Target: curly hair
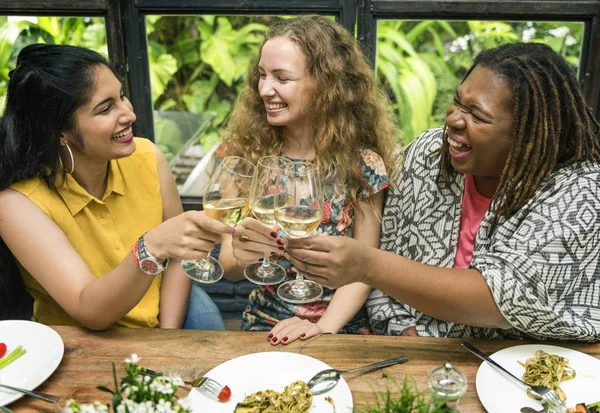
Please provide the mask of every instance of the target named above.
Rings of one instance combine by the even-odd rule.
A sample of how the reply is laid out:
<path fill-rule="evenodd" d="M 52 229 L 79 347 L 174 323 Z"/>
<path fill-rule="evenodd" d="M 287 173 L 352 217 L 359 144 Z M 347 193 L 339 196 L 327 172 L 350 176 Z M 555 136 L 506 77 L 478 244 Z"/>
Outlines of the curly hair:
<path fill-rule="evenodd" d="M 340 182 L 349 182 L 349 198 L 354 204 L 361 198 L 372 195 L 372 189 L 362 174 L 359 156 L 360 149 L 371 149 L 381 156 L 389 175 L 392 170 L 395 145 L 396 129 L 392 119 L 386 94 L 376 86 L 374 72 L 351 34 L 342 26 L 323 16 L 307 15 L 277 22 L 268 31 L 257 56 L 248 71 L 247 81 L 235 104 L 223 134 L 223 140 L 228 143 L 228 154 L 247 158 L 256 163 L 261 156 L 279 154 L 284 144 L 283 128 L 270 125 L 267 120 L 266 110 L 258 89 L 259 79 L 258 63 L 263 46 L 268 40 L 278 37 L 286 37 L 298 45 L 305 55 L 307 70 L 315 86 L 311 102 L 310 114 L 316 155 L 314 161 L 325 177 L 330 177 L 333 173 Z"/>
<path fill-rule="evenodd" d="M 491 209 L 497 217 L 509 218 L 528 202 L 542 182 L 558 169 L 580 161 L 600 162 L 599 125 L 587 104 L 572 70 L 566 61 L 546 45 L 537 43 L 516 43 L 505 45 L 480 53 L 465 76 L 463 82 L 477 66 L 488 68 L 506 80 L 512 89 L 513 142 L 495 194 L 492 200 Z M 447 143 L 445 139 L 441 150 L 442 178 L 447 182 L 455 172 L 451 164 Z"/>

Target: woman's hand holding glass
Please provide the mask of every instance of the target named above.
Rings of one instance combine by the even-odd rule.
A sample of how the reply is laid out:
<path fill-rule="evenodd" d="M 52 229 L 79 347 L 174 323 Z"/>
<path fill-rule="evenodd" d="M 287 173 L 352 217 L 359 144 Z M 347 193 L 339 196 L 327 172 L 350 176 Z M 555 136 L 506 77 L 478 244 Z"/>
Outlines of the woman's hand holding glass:
<path fill-rule="evenodd" d="M 231 234 L 233 230 L 228 226 L 210 218 L 202 211 L 188 211 L 167 220 L 147 233 L 145 239 L 148 250 L 156 257 L 162 259 L 170 258 L 175 260 L 190 259 L 202 259 L 212 250 L 223 234 Z"/>
<path fill-rule="evenodd" d="M 249 190 L 253 180 L 255 167 L 251 162 L 239 157 L 230 156 L 224 158 L 217 169 L 208 182 L 203 199 L 203 207 L 206 215 L 227 225 L 233 227 L 247 215 L 249 208 Z M 195 281 L 203 283 L 213 283 L 219 281 L 223 275 L 223 269 L 216 259 L 210 256 L 200 260 L 192 259 L 182 261 L 182 265 L 187 275 Z"/>
<path fill-rule="evenodd" d="M 285 167 L 293 163 L 283 157 L 277 156 L 267 156 L 259 159 L 257 166 L 256 175 L 252 186 L 250 198 L 251 198 L 250 207 L 252 212 L 256 219 L 266 226 L 273 227 L 276 223 L 274 210 L 275 206 L 275 198 L 277 190 L 277 183 Z M 250 281 L 256 284 L 263 285 L 272 285 L 280 283 L 285 279 L 286 273 L 284 268 L 276 264 L 270 263 L 270 252 L 265 250 L 262 262 L 256 262 L 249 265 L 245 268 L 244 273 L 245 277 Z M 247 234 L 244 234 L 246 240 L 250 240 Z"/>
<path fill-rule="evenodd" d="M 306 237 L 318 227 L 322 220 L 324 201 L 324 196 L 321 177 L 315 164 L 301 162 L 292 164 L 285 167 L 285 172 L 280 175 L 275 198 L 275 217 L 276 221 L 286 233 L 292 237 Z M 319 284 L 309 280 L 305 280 L 302 274 L 298 273 L 295 280 L 283 283 L 278 288 L 278 294 L 281 299 L 291 303 L 300 304 L 314 301 L 321 297 L 323 290 Z"/>
<path fill-rule="evenodd" d="M 381 261 L 378 256 L 379 249 L 367 247 L 361 242 L 350 237 L 336 236 L 318 237 L 314 236 L 303 238 L 288 238 L 284 241 L 286 249 L 286 257 L 298 271 L 301 271 L 313 279 L 333 290 L 355 282 L 370 284 L 369 275 L 372 271 Z"/>
<path fill-rule="evenodd" d="M 282 240 L 280 240 L 275 229 L 264 224 L 252 217 L 247 217 L 240 222 L 236 228 L 236 234 L 232 236 L 233 256 L 238 262 L 245 265 L 251 264 L 261 259 L 267 254 L 270 258 L 274 255 L 281 255 L 284 249 Z"/>

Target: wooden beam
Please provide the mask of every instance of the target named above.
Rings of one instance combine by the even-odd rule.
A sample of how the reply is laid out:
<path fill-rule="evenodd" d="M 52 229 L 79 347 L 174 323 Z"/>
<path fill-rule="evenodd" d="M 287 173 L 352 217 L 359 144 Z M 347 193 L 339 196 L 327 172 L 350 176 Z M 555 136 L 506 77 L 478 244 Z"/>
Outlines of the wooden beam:
<path fill-rule="evenodd" d="M 314 12 L 314 13 L 337 12 L 341 10 L 340 0 L 217 0 L 188 0 L 175 5 L 173 1 L 169 0 L 136 0 L 136 6 L 141 12 L 180 13 L 188 13 L 217 14 L 221 13 L 234 14 L 246 14 L 250 13 L 273 14 L 292 14 Z"/>
<path fill-rule="evenodd" d="M 85 0 L 85 2 L 74 0 L 27 0 L 22 1 L 0 0 L 0 15 L 51 15 L 58 16 L 62 15 L 75 16 L 92 16 L 105 15 L 107 8 L 107 0 Z"/>
<path fill-rule="evenodd" d="M 519 20 L 536 19 L 566 21 L 577 20 L 588 20 L 598 12 L 598 0 L 571 0 L 567 1 L 557 0 L 433 0 L 372 0 L 370 10 L 373 16 L 377 18 L 430 19 L 462 19 L 475 20 L 479 19 L 502 20 Z"/>

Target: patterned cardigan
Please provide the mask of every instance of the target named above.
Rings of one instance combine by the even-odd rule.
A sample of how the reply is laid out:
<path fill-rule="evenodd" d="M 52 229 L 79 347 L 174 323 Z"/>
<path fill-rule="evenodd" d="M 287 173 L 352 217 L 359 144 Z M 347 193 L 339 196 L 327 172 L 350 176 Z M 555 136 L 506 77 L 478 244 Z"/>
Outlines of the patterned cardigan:
<path fill-rule="evenodd" d="M 520 338 L 523 333 L 536 338 L 590 341 L 600 340 L 600 165 L 585 162 L 566 167 L 554 172 L 540 187 L 526 205 L 509 219 L 499 219 L 496 229 L 491 233 L 491 212 L 487 212 L 477 234 L 471 266 L 481 272 L 500 311 L 513 328 L 507 330 L 482 328 L 445 322 L 431 317 L 376 290 L 372 291 L 366 305 L 372 329 L 375 334 L 399 335 L 408 327 L 415 326 L 419 336 L 490 338 Z M 457 247 L 464 182 L 464 174 L 456 174 L 450 184 L 439 184 L 440 160 L 439 151 L 443 138 L 441 127 L 427 131 L 405 149 L 403 168 L 385 202 L 380 248 L 425 264 L 452 268 Z"/>

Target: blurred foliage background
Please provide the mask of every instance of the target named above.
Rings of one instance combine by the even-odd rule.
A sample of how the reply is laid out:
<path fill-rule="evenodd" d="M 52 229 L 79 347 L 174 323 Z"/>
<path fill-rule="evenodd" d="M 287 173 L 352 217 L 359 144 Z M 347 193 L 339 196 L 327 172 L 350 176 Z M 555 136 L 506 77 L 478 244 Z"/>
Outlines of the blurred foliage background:
<path fill-rule="evenodd" d="M 376 70 L 378 81 L 389 94 L 397 122 L 403 133 L 398 139 L 406 144 L 427 128 L 443 124 L 446 110 L 457 86 L 478 52 L 507 42 L 526 41 L 544 42 L 566 58 L 577 71 L 584 23 L 540 22 L 440 21 L 379 21 L 377 33 Z M 217 113 L 211 125 L 200 137 L 200 143 L 206 152 L 218 141 L 220 131 L 245 80 L 245 74 L 269 25 L 283 17 L 275 16 L 148 16 L 147 27 L 152 94 L 155 111 L 177 111 L 195 114 L 211 111 Z M 0 107 L 3 109 L 9 72 L 14 67 L 19 50 L 27 44 L 39 42 L 86 46 L 107 56 L 105 26 L 102 18 L 62 17 L 0 17 Z M 155 123 L 155 139 L 170 160 L 183 145 L 185 139 L 175 122 L 167 120 L 160 120 Z"/>

